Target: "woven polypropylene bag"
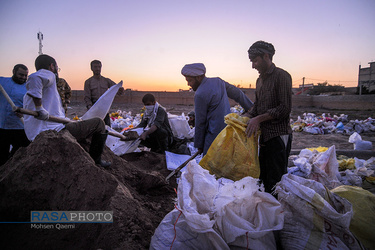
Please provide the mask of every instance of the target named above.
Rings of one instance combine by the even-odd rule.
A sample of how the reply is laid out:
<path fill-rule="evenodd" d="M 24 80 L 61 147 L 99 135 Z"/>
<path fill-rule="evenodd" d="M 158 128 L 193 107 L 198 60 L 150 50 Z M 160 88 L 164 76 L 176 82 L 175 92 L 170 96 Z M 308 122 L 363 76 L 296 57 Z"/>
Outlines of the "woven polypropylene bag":
<path fill-rule="evenodd" d="M 259 178 L 260 171 L 258 153 L 258 140 L 259 134 L 256 136 L 247 137 L 245 132 L 249 118 L 240 116 L 234 113 L 232 113 L 225 116 L 225 122 L 227 125 L 219 134 L 213 142 L 207 153 L 200 162 L 199 165 L 206 169 L 218 178 L 223 177 L 236 181 L 248 176 L 255 178 Z"/>

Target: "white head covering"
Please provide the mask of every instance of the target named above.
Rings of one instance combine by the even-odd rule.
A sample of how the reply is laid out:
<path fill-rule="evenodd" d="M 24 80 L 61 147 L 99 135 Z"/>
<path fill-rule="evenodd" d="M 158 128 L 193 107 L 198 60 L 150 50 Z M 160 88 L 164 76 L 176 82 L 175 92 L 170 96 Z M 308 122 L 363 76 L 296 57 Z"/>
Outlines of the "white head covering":
<path fill-rule="evenodd" d="M 204 75 L 206 73 L 206 69 L 203 63 L 195 63 L 191 64 L 187 64 L 182 68 L 181 73 L 182 75 L 187 76 L 192 76 L 192 77 Z"/>

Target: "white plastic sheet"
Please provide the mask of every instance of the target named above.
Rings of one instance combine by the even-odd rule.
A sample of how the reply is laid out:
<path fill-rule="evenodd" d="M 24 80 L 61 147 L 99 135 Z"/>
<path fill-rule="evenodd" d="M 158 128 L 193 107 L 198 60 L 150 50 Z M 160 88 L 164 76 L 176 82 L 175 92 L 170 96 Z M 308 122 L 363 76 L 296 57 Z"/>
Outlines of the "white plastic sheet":
<path fill-rule="evenodd" d="M 139 150 L 137 151 L 138 145 L 140 144 L 140 140 L 125 141 L 121 141 L 120 138 L 109 135 L 108 136 L 106 142 L 106 146 L 108 146 L 116 155 L 120 156 L 124 154 L 134 152 L 139 152 Z M 143 130 L 143 128 L 137 128 L 132 130 L 135 131 L 139 134 L 138 135 L 142 134 Z M 116 132 L 116 131 L 110 128 L 106 128 L 110 131 L 112 131 Z"/>
<path fill-rule="evenodd" d="M 91 118 L 98 117 L 102 119 L 104 119 L 110 108 L 112 104 L 114 98 L 123 83 L 121 80 L 119 83 L 113 86 L 106 91 L 95 103 L 81 118 L 82 120 L 86 120 Z"/>

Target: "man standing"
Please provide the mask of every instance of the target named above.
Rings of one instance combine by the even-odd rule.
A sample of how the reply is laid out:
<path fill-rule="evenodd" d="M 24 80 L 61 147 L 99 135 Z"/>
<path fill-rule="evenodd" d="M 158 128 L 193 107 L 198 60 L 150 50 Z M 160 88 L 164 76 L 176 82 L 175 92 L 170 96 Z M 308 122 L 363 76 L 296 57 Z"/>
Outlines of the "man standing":
<path fill-rule="evenodd" d="M 94 118 L 82 121 L 66 123 L 66 125 L 48 121 L 49 115 L 61 118 L 65 118 L 65 114 L 57 89 L 56 81 L 58 80 L 58 67 L 55 59 L 45 54 L 42 54 L 37 57 L 35 61 L 36 72 L 30 75 L 26 85 L 27 92 L 24 98 L 24 108 L 37 111 L 39 115 L 36 117 L 25 115 L 25 132 L 30 141 L 34 140 L 37 135 L 43 131 L 50 130 L 61 131 L 62 129 L 66 129 L 78 140 L 92 137 L 89 153 L 95 162 L 97 164 L 105 168 L 110 166 L 111 163 L 100 160 L 108 133 L 105 128 L 105 125 L 102 119 L 98 118 Z"/>
<path fill-rule="evenodd" d="M 93 76 L 86 80 L 84 86 L 84 91 L 85 95 L 84 100 L 86 104 L 87 109 L 90 109 L 93 104 L 111 87 L 117 83 L 114 82 L 110 79 L 102 76 L 101 73 L 102 63 L 98 60 L 93 60 L 90 64 L 92 72 L 93 72 Z M 105 124 L 109 126 L 111 125 L 110 122 L 109 114 L 108 113 L 104 119 Z M 122 86 L 116 94 L 121 95 L 122 94 L 124 90 Z"/>
<path fill-rule="evenodd" d="M 228 97 L 236 101 L 247 111 L 254 105 L 251 101 L 240 89 L 217 77 L 215 78 L 209 78 L 205 76 L 206 69 L 203 63 L 195 63 L 193 64 L 187 64 L 182 68 L 181 73 L 185 78 L 188 84 L 195 92 L 194 100 L 195 110 L 195 130 L 194 147 L 197 147 L 199 153 L 206 154 L 210 146 L 216 137 L 226 125 L 224 121 L 225 116 L 230 113 L 230 106 Z"/>
<path fill-rule="evenodd" d="M 146 94 L 142 99 L 142 101 L 145 106 L 145 111 L 140 124 L 136 127 L 144 128 L 144 132 L 140 136 L 143 145 L 147 147 L 151 148 L 151 151 L 161 153 L 165 153 L 165 152 L 173 142 L 173 135 L 172 130 L 170 126 L 167 113 L 163 107 L 156 102 L 155 97 L 151 94 Z"/>
<path fill-rule="evenodd" d="M 63 107 L 65 111 L 65 116 L 67 115 L 68 105 L 70 102 L 70 100 L 72 93 L 71 89 L 69 85 L 64 78 L 59 78 L 57 83 L 57 87 L 62 103 Z"/>
<path fill-rule="evenodd" d="M 275 50 L 272 44 L 262 41 L 257 41 L 248 49 L 248 55 L 254 69 L 258 70 L 259 74 L 256 84 L 256 97 L 254 105 L 251 111 L 246 114 L 250 119 L 247 126 L 246 132 L 249 137 L 261 129 L 259 158 L 260 164 L 260 180 L 264 183 L 265 191 L 271 193 L 275 185 L 287 171 L 288 159 L 290 153 L 292 140 L 292 131 L 290 125 L 290 116 L 292 104 L 292 79 L 289 73 L 282 69 L 275 66 L 272 60 Z"/>
<path fill-rule="evenodd" d="M 29 145 L 29 141 L 26 136 L 23 123 L 21 120 L 22 115 L 12 111 L 12 107 L 7 101 L 3 94 L 0 93 L 0 162 L 0 166 L 4 164 L 15 152 L 20 147 L 25 147 Z M 28 74 L 28 68 L 22 64 L 16 64 L 13 69 L 13 77 L 0 77 L 0 83 L 15 105 L 19 107 L 23 107 L 23 98 L 26 92 L 26 82 Z M 12 149 L 10 152 L 10 145 L 12 145 Z"/>

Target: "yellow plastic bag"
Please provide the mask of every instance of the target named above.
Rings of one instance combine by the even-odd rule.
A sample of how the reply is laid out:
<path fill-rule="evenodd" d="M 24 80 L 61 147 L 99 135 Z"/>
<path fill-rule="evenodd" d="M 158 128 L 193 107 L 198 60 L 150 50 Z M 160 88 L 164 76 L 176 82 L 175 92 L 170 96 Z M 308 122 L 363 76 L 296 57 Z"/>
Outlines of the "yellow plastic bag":
<path fill-rule="evenodd" d="M 255 178 L 259 178 L 260 171 L 258 153 L 258 142 L 259 132 L 257 136 L 252 135 L 250 138 L 246 136 L 245 132 L 249 118 L 240 116 L 234 113 L 232 113 L 225 116 L 225 122 L 227 125 L 214 140 L 207 153 L 200 162 L 199 165 L 206 169 L 218 178 L 223 177 L 236 181 L 248 176 Z"/>
<path fill-rule="evenodd" d="M 354 213 L 351 221 L 349 229 L 359 240 L 367 249 L 375 249 L 375 240 L 374 236 L 375 228 L 375 195 L 368 191 L 360 187 L 342 185 L 330 191 L 348 200 L 352 205 Z"/>

